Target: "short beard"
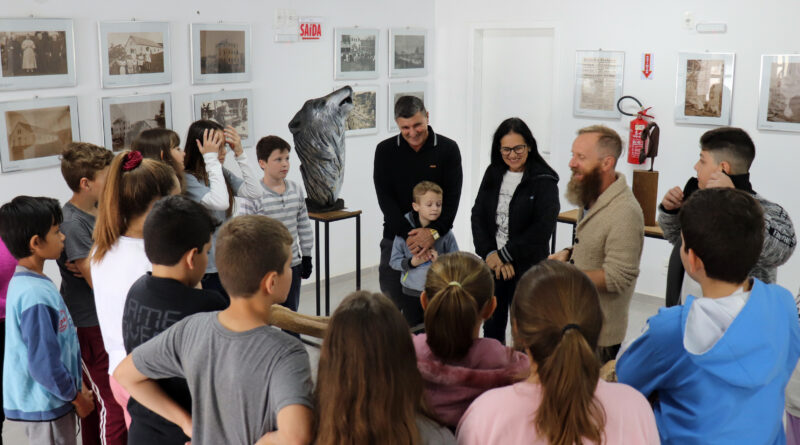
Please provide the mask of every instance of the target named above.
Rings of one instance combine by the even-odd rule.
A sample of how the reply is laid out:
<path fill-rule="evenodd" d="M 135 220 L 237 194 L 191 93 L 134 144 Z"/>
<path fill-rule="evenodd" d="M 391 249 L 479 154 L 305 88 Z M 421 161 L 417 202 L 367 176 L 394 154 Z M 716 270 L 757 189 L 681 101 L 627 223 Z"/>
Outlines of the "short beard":
<path fill-rule="evenodd" d="M 578 180 L 574 177 L 575 173 L 573 169 L 572 177 L 567 186 L 566 198 L 573 204 L 587 208 L 597 200 L 601 193 L 602 176 L 600 168 L 601 167 L 597 166 L 584 175 L 582 180 Z"/>

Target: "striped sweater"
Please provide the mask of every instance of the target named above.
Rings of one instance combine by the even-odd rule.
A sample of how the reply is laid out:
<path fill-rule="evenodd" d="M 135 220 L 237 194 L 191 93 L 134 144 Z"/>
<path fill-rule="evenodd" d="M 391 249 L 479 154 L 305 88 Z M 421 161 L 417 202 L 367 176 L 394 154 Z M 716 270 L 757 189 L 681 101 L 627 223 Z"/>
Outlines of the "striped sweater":
<path fill-rule="evenodd" d="M 313 233 L 305 203 L 305 198 L 302 189 L 292 180 L 284 179 L 286 187 L 284 193 L 279 194 L 268 187 L 262 181 L 263 191 L 261 197 L 254 199 L 242 199 L 237 214 L 244 215 L 253 214 L 264 215 L 282 222 L 289 231 L 293 238 L 292 251 L 292 267 L 300 265 L 302 256 L 311 256 L 313 245 Z"/>

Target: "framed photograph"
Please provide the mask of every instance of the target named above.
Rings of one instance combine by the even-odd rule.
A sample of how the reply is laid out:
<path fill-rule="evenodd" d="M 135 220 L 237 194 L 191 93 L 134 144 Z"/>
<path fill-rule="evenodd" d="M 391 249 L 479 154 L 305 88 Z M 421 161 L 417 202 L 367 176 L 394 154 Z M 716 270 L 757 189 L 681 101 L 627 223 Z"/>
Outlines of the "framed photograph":
<path fill-rule="evenodd" d="M 230 125 L 236 129 L 240 136 L 244 147 L 250 147 L 255 145 L 255 135 L 251 125 L 252 120 L 253 90 L 239 90 L 237 91 L 223 91 L 197 94 L 193 95 L 193 120 L 203 119 L 212 120 L 224 126 Z"/>
<path fill-rule="evenodd" d="M 0 103 L 0 161 L 3 172 L 17 171 L 50 166 L 60 165 L 59 155 L 70 142 L 80 140 L 77 102 L 77 96 L 17 101 Z"/>
<path fill-rule="evenodd" d="M 624 65 L 625 53 L 618 51 L 576 51 L 575 85 L 574 89 L 573 112 L 574 116 L 601 118 L 618 118 L 620 114 L 616 106 L 617 102 L 622 95 L 624 76 Z"/>
<path fill-rule="evenodd" d="M 334 51 L 335 69 L 334 78 L 338 80 L 359 79 L 373 79 L 378 78 L 377 54 L 379 41 L 379 30 L 375 29 L 349 28 L 336 28 L 334 34 Z"/>
<path fill-rule="evenodd" d="M 251 64 L 250 60 L 251 50 L 251 41 L 250 24 L 201 24 L 193 23 L 191 27 L 192 83 L 199 84 L 244 82 L 251 81 Z"/>
<path fill-rule="evenodd" d="M 169 93 L 161 93 L 163 94 L 108 97 L 102 98 L 102 106 L 104 145 L 110 150 L 115 151 L 130 149 L 133 141 L 142 131 L 153 128 L 172 128 L 171 103 L 171 97 Z"/>
<path fill-rule="evenodd" d="M 103 88 L 122 87 L 143 85 L 166 84 L 171 83 L 171 52 L 169 34 L 169 23 L 165 22 L 99 22 L 101 74 Z"/>
<path fill-rule="evenodd" d="M 404 77 L 423 76 L 427 74 L 427 29 L 393 28 L 389 32 L 389 73 L 390 77 Z"/>
<path fill-rule="evenodd" d="M 729 125 L 731 116 L 732 91 L 734 76 L 734 53 L 696 53 L 680 52 L 678 56 L 678 64 L 676 97 L 674 114 L 676 123 L 682 123 L 712 125 Z"/>
<path fill-rule="evenodd" d="M 398 99 L 403 96 L 415 96 L 421 99 L 425 105 L 426 110 L 430 110 L 429 104 L 426 102 L 427 92 L 427 82 L 404 82 L 400 83 L 390 83 L 389 87 L 388 114 L 388 128 L 389 132 L 399 131 L 394 118 L 394 106 Z"/>
<path fill-rule="evenodd" d="M 346 136 L 357 136 L 370 134 L 374 134 L 378 132 L 377 116 L 378 104 L 378 87 L 373 85 L 359 85 L 357 84 L 352 86 L 353 90 L 353 96 L 352 96 L 354 107 L 348 116 L 345 124 Z"/>
<path fill-rule="evenodd" d="M 76 86 L 73 27 L 73 21 L 69 19 L 0 19 L 0 90 L 15 90 Z"/>
<path fill-rule="evenodd" d="M 758 129 L 800 132 L 800 55 L 762 55 L 761 68 L 760 95 L 758 119 Z"/>

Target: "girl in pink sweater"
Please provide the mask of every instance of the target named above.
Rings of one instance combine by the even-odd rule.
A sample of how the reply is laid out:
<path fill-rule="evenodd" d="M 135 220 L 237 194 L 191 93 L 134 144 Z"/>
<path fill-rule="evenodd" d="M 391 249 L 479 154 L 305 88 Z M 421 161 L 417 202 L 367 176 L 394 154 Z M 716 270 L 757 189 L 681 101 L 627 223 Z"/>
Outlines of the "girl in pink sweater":
<path fill-rule="evenodd" d="M 527 376 L 529 363 L 525 354 L 514 351 L 494 339 L 478 338 L 481 324 L 491 316 L 497 305 L 494 293 L 494 281 L 490 270 L 482 260 L 473 254 L 461 252 L 440 256 L 431 266 L 427 274 L 425 288 L 421 296 L 426 334 L 415 335 L 414 340 L 418 367 L 426 384 L 424 394 L 428 406 L 443 424 L 455 428 L 463 413 L 474 399 L 487 390 L 510 384 Z"/>
<path fill-rule="evenodd" d="M 507 387 L 487 391 L 473 402 L 462 418 L 457 431 L 459 445 L 525 444 L 542 445 L 572 445 L 577 443 L 654 445 L 660 442 L 653 413 L 646 399 L 638 391 L 624 384 L 605 382 L 599 378 L 600 364 L 595 353 L 603 321 L 596 288 L 585 274 L 569 264 L 547 259 L 527 271 L 518 284 L 511 308 L 512 328 L 515 346 L 526 351 L 530 364 L 530 375 L 526 380 Z"/>

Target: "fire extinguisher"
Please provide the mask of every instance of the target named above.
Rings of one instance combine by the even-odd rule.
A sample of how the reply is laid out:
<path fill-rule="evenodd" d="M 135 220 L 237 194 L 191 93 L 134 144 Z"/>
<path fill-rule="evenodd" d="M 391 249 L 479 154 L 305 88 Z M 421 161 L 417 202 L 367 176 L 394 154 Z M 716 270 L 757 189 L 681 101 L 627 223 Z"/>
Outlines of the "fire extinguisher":
<path fill-rule="evenodd" d="M 645 149 L 645 142 L 641 136 L 651 122 L 647 119 L 654 119 L 654 117 L 646 113 L 653 107 L 644 108 L 639 100 L 632 96 L 623 96 L 618 100 L 617 105 L 618 110 L 623 114 L 629 116 L 634 116 L 634 114 L 625 112 L 621 109 L 620 104 L 624 99 L 630 99 L 634 101 L 638 104 L 640 109 L 635 115 L 636 117 L 630 122 L 628 144 L 628 163 L 639 165 L 644 162 L 644 156 L 641 155 Z"/>

